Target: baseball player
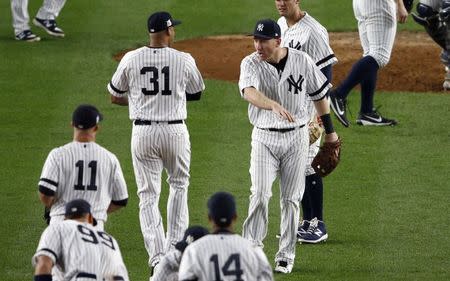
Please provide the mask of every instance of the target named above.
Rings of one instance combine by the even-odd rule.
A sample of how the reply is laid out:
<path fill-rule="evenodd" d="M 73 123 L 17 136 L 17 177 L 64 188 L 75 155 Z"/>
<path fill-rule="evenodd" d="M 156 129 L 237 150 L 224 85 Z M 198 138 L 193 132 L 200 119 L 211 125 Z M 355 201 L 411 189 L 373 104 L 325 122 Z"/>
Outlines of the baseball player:
<path fill-rule="evenodd" d="M 202 77 L 191 54 L 178 51 L 170 47 L 175 35 L 175 26 L 181 22 L 173 19 L 169 12 L 156 12 L 149 17 L 147 23 L 150 36 L 150 44 L 127 53 L 122 59 L 107 88 L 111 96 L 112 103 L 129 106 L 129 115 L 133 123 L 131 146 L 133 164 L 140 202 L 140 222 L 146 248 L 149 255 L 149 266 L 154 267 L 165 253 L 172 249 L 174 244 L 181 239 L 189 223 L 187 200 L 187 190 L 189 183 L 189 173 L 191 149 L 188 130 L 184 120 L 187 118 L 186 101 L 199 100 L 202 92 L 205 88 Z M 167 172 L 170 191 L 167 206 L 167 233 L 165 234 L 161 215 L 158 207 L 161 188 L 161 173 L 164 168 Z"/>
<path fill-rule="evenodd" d="M 72 123 L 74 135 L 73 141 L 63 146 L 53 149 L 49 154 L 45 162 L 38 185 L 40 200 L 50 211 L 50 224 L 64 220 L 65 204 L 74 199 L 83 199 L 89 202 L 93 207 L 93 214 L 98 221 L 97 228 L 102 230 L 107 219 L 107 214 L 126 206 L 128 198 L 127 188 L 119 162 L 116 156 L 101 146 L 95 143 L 97 133 L 99 128 L 98 124 L 103 117 L 93 105 L 80 105 L 74 111 L 72 117 Z"/>
<path fill-rule="evenodd" d="M 58 27 L 55 20 L 64 6 L 66 0 L 43 0 L 43 3 L 41 7 L 32 22 L 37 26 L 42 28 L 49 34 L 56 37 L 64 37 L 65 35 L 63 30 Z M 28 4 L 28 0 L 11 0 L 11 6 L 13 22 L 13 26 L 16 40 L 31 42 L 40 41 L 40 37 L 36 36 L 31 30 L 29 24 Z"/>
<path fill-rule="evenodd" d="M 118 243 L 112 236 L 105 232 L 98 230 L 92 226 L 94 219 L 92 215 L 90 204 L 86 201 L 81 199 L 77 199 L 71 201 L 66 204 L 65 213 L 66 220 L 57 224 L 52 224 L 43 232 L 36 252 L 32 259 L 32 263 L 35 268 L 34 277 L 34 281 L 49 281 L 53 280 L 51 273 L 53 267 L 57 267 L 64 275 L 64 280 L 122 280 L 124 281 L 129 280 L 127 271 L 122 258 Z"/>
<path fill-rule="evenodd" d="M 420 0 L 416 7 L 417 15 L 413 13 L 412 15 L 414 20 L 418 23 L 423 26 L 428 34 L 442 49 L 440 57 L 443 64 L 446 69 L 446 73 L 445 78 L 443 85 L 444 90 L 450 90 L 450 71 L 449 67 L 450 65 L 448 51 L 448 47 L 447 47 L 450 43 L 448 39 L 448 25 L 439 14 L 443 7 L 443 4 L 450 7 L 450 1 L 446 0 Z"/>
<path fill-rule="evenodd" d="M 275 5 L 281 17 L 277 20 L 281 30 L 281 46 L 293 48 L 306 52 L 312 58 L 316 65 L 325 76 L 330 84 L 332 77 L 332 66 L 338 61 L 334 53 L 329 44 L 329 39 L 327 30 L 316 20 L 306 12 L 301 10 L 298 0 L 276 0 Z M 306 243 L 317 243 L 321 241 L 325 241 L 328 237 L 325 225 L 323 222 L 323 185 L 322 178 L 316 174 L 311 166 L 312 161 L 319 150 L 320 142 L 320 137 L 316 142 L 309 146 L 307 166 L 306 170 L 305 189 L 301 203 L 303 216 L 303 220 L 299 224 L 297 236 L 300 241 Z M 308 107 L 308 112 L 310 112 L 311 119 L 317 119 L 317 117 L 312 101 Z M 317 223 L 312 224 L 310 229 L 310 221 L 316 218 Z"/>
<path fill-rule="evenodd" d="M 351 71 L 343 82 L 330 93 L 331 106 L 339 121 L 347 128 L 350 124 L 346 116 L 346 99 L 352 89 L 359 84 L 361 85 L 361 105 L 359 114 L 356 121 L 358 125 L 369 126 L 393 126 L 397 124 L 396 120 L 383 117 L 374 107 L 373 101 L 375 92 L 378 70 L 386 65 L 389 61 L 394 42 L 397 25 L 397 20 L 401 23 L 405 23 L 408 15 L 402 0 L 353 0 L 353 8 L 355 16 L 358 22 L 358 27 L 360 39 L 363 49 L 363 57 L 354 64 Z"/>
<path fill-rule="evenodd" d="M 329 112 L 329 105 L 325 97 L 331 86 L 314 62 L 306 53 L 291 48 L 281 47 L 281 30 L 278 24 L 269 18 L 257 22 L 253 33 L 255 52 L 244 58 L 241 64 L 239 88 L 242 97 L 249 102 L 248 114 L 250 122 L 254 127 L 252 134 L 250 168 L 252 186 L 248 214 L 243 226 L 243 236 L 260 247 L 267 233 L 268 213 L 268 205 L 271 194 L 272 182 L 280 175 L 281 234 L 278 251 L 275 258 L 276 265 L 275 272 L 290 273 L 294 264 L 296 237 L 299 217 L 299 203 L 304 190 L 305 170 L 307 165 L 309 140 L 307 124 L 310 118 L 307 107 L 312 99 L 317 112 L 323 122 L 325 129 L 325 142 L 338 142 L 338 136 L 334 131 Z"/>
<path fill-rule="evenodd" d="M 211 196 L 208 202 L 208 217 L 213 229 L 213 233 L 205 236 L 187 247 L 182 257 L 179 272 L 179 281 L 197 280 L 199 281 L 220 280 L 224 281 L 241 280 L 273 280 L 272 269 L 262 249 L 253 245 L 247 240 L 232 231 L 237 219 L 235 199 L 231 194 L 224 192 L 218 192 Z"/>
<path fill-rule="evenodd" d="M 162 258 L 155 271 L 155 273 L 150 279 L 150 281 L 178 281 L 178 273 L 182 255 L 187 246 L 191 244 L 209 233 L 207 229 L 203 227 L 199 226 L 193 226 L 186 229 L 183 239 L 175 245 L 175 249 L 169 252 Z"/>

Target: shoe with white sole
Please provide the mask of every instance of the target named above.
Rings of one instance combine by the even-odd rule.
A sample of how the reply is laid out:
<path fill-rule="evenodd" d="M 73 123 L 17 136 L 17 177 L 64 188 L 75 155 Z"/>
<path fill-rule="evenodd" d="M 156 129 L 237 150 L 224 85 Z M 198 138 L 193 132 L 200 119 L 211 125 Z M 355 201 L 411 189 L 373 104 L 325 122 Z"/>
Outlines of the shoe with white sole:
<path fill-rule="evenodd" d="M 16 35 L 15 34 L 15 39 L 20 41 L 31 42 L 35 42 L 40 41 L 40 37 L 36 36 L 31 30 L 26 30 L 21 32 Z"/>
<path fill-rule="evenodd" d="M 360 113 L 357 120 L 356 121 L 358 125 L 367 126 L 394 126 L 398 123 L 395 119 L 391 119 L 383 117 L 376 111 L 374 111 L 370 113 Z"/>
<path fill-rule="evenodd" d="M 63 30 L 57 26 L 56 22 L 55 20 L 45 19 L 34 18 L 33 21 L 33 22 L 36 26 L 40 27 L 46 31 L 49 34 L 56 37 L 64 37 L 65 35 Z"/>
<path fill-rule="evenodd" d="M 323 221 L 319 221 L 316 217 L 310 221 L 310 224 L 306 234 L 301 236 L 301 238 L 297 240 L 302 243 L 308 243 L 315 244 L 320 242 L 324 242 L 328 239 L 328 235 Z"/>
<path fill-rule="evenodd" d="M 346 127 L 349 127 L 350 124 L 346 116 L 346 107 L 347 103 L 346 99 L 343 99 L 336 96 L 336 92 L 335 91 L 331 91 L 329 95 L 330 99 L 330 106 L 333 111 L 335 114 L 339 122 Z"/>

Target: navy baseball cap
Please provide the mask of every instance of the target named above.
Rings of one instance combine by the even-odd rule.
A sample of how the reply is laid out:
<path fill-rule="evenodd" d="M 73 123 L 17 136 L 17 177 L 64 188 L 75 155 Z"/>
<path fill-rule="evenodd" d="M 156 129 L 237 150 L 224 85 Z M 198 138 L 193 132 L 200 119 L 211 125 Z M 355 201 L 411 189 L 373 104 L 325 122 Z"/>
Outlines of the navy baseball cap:
<path fill-rule="evenodd" d="M 96 107 L 95 107 L 91 105 L 90 105 L 85 104 L 78 106 L 73 113 L 72 118 L 72 122 L 74 127 L 78 128 L 83 130 L 91 128 L 98 124 L 102 119 L 103 121 L 103 117 Z"/>
<path fill-rule="evenodd" d="M 250 36 L 254 36 L 255 38 L 266 39 L 273 39 L 280 38 L 281 36 L 281 30 L 279 26 L 276 22 L 271 19 L 262 19 L 257 22 L 255 26 L 254 31 Z"/>
<path fill-rule="evenodd" d="M 168 27 L 177 25 L 181 23 L 181 21 L 173 19 L 169 12 L 162 11 L 160 12 L 156 12 L 151 15 L 148 19 L 148 30 L 150 33 L 154 33 L 162 31 L 167 29 Z"/>
<path fill-rule="evenodd" d="M 82 216 L 86 214 L 92 214 L 91 211 L 91 205 L 86 201 L 82 199 L 74 199 L 66 204 L 65 209 L 65 216 L 68 217 L 78 216 Z M 97 225 L 97 222 L 95 218 L 93 218 L 93 226 Z"/>
<path fill-rule="evenodd" d="M 185 248 L 193 242 L 206 235 L 210 232 L 205 228 L 201 226 L 193 226 L 186 229 L 183 239 L 179 242 L 175 244 L 175 248 L 180 251 L 184 253 Z"/>
<path fill-rule="evenodd" d="M 222 227 L 226 227 L 230 225 L 233 218 L 236 214 L 236 205 L 235 200 L 232 194 L 225 192 L 217 192 L 210 197 L 207 204 L 209 212 L 209 215 L 218 226 Z"/>

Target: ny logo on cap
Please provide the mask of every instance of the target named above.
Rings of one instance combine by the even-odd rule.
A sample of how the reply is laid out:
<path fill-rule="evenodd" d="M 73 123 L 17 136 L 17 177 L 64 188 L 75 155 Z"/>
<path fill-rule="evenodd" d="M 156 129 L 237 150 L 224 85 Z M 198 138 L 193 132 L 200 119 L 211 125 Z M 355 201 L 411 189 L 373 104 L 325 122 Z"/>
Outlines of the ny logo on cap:
<path fill-rule="evenodd" d="M 261 31 L 259 32 L 263 31 L 264 25 L 265 24 L 259 24 L 257 27 L 257 31 Z"/>
<path fill-rule="evenodd" d="M 170 19 L 168 19 L 166 23 L 167 23 L 167 27 L 173 26 L 172 25 L 172 23 Z"/>

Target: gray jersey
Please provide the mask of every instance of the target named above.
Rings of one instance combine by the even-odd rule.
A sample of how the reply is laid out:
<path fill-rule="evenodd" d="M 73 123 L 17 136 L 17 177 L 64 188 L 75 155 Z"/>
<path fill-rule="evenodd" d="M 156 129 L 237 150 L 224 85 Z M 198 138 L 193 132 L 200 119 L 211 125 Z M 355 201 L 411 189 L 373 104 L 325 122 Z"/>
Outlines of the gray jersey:
<path fill-rule="evenodd" d="M 331 86 L 314 62 L 306 53 L 293 49 L 288 49 L 288 58 L 283 72 L 279 75 L 276 68 L 266 62 L 259 59 L 256 52 L 244 58 L 241 64 L 241 70 L 239 82 L 239 89 L 242 95 L 244 89 L 252 86 L 269 98 L 279 103 L 291 113 L 295 119 L 295 123 L 290 123 L 286 120 L 279 118 L 276 114 L 271 111 L 262 109 L 250 104 L 248 108 L 249 119 L 252 125 L 259 128 L 286 128 L 302 126 L 306 124 L 310 119 L 307 109 L 310 100 L 319 100 L 323 98 Z"/>
<path fill-rule="evenodd" d="M 115 155 L 94 142 L 78 142 L 74 141 L 63 146 L 52 150 L 48 156 L 43 168 L 39 182 L 39 190 L 45 194 L 55 196 L 55 201 L 51 208 L 51 217 L 59 216 L 62 217 L 65 212 L 65 204 L 74 199 L 83 199 L 90 203 L 92 207 L 92 213 L 95 218 L 99 220 L 106 221 L 108 207 L 112 201 L 120 201 L 128 198 L 127 188 L 119 162 Z"/>
<path fill-rule="evenodd" d="M 139 119 L 143 120 L 162 121 L 184 120 L 187 116 L 186 105 L 186 93 L 193 94 L 203 91 L 205 87 L 200 73 L 196 66 L 195 61 L 190 54 L 179 51 L 169 47 L 163 48 L 142 47 L 127 53 L 122 59 L 111 81 L 108 85 L 108 89 L 111 94 L 118 97 L 124 97 L 128 92 L 129 109 L 130 119 L 134 120 Z"/>
<path fill-rule="evenodd" d="M 50 258 L 55 266 L 64 274 L 64 280 L 82 280 L 78 278 L 83 276 L 88 277 L 93 280 L 112 280 L 129 280 L 126 268 L 123 262 L 117 242 L 113 237 L 103 231 L 98 231 L 89 224 L 80 222 L 73 220 L 67 220 L 60 223 L 51 225 L 43 232 L 36 252 L 31 262 L 35 267 L 38 256 L 46 256 Z"/>
<path fill-rule="evenodd" d="M 305 16 L 295 24 L 289 27 L 285 18 L 283 17 L 279 18 L 278 23 L 281 29 L 282 35 L 282 39 L 281 46 L 292 48 L 306 52 L 313 60 L 320 69 L 329 65 L 337 62 L 335 55 L 329 44 L 329 39 L 327 30 L 317 21 L 305 12 Z"/>
<path fill-rule="evenodd" d="M 186 248 L 181 261 L 179 272 L 179 280 L 197 280 L 201 281 L 212 280 L 273 280 L 272 269 L 264 253 L 261 248 L 253 246 L 249 241 L 236 234 L 230 234 L 213 234 L 207 235 L 194 242 Z"/>

